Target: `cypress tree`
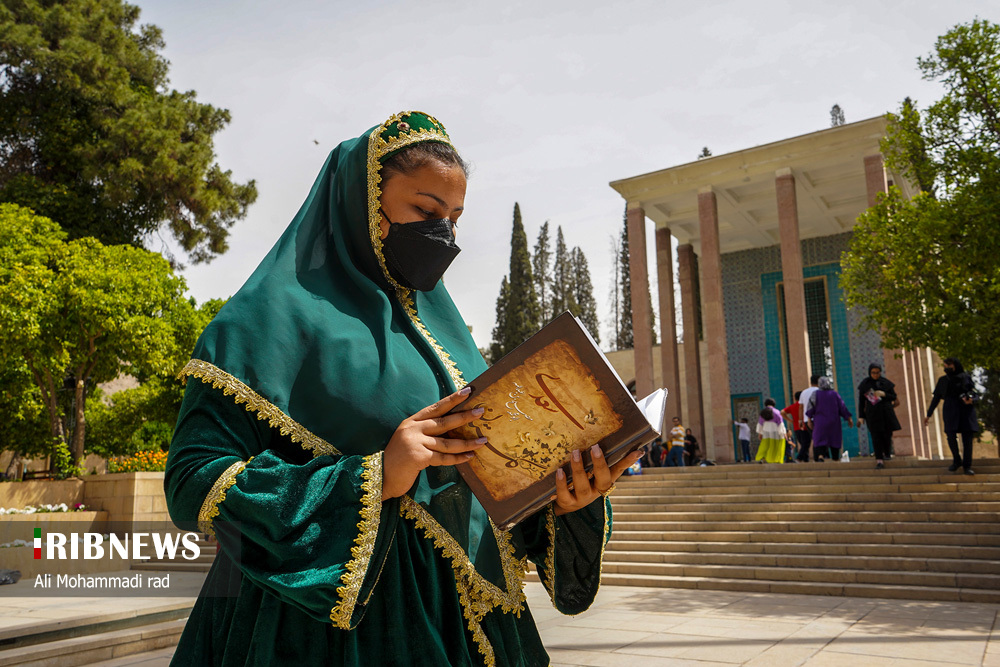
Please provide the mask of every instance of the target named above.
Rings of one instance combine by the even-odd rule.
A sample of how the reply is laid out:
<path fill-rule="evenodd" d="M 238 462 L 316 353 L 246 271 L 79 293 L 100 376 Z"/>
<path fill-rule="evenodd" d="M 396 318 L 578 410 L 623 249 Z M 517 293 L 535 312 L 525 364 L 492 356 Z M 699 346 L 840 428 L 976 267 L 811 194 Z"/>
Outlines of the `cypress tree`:
<path fill-rule="evenodd" d="M 509 273 L 501 287 L 501 291 L 497 303 L 497 326 L 494 330 L 491 348 L 491 358 L 494 362 L 512 350 L 538 330 L 540 318 L 538 301 L 536 294 L 528 245 L 519 206 L 516 202 L 514 208 Z"/>
<path fill-rule="evenodd" d="M 630 259 L 627 224 L 627 211 L 626 211 L 618 245 L 618 258 L 620 293 L 618 317 L 619 321 L 617 341 L 615 341 L 616 349 L 633 349 L 633 333 L 630 272 L 629 267 Z"/>
<path fill-rule="evenodd" d="M 539 304 L 540 325 L 544 325 L 553 318 L 552 305 L 552 277 L 550 272 L 551 260 L 549 229 L 549 224 L 547 220 L 541 227 L 534 249 L 532 260 L 534 282 Z"/>
<path fill-rule="evenodd" d="M 618 249 L 618 260 L 621 290 L 618 335 L 616 342 L 617 349 L 631 349 L 634 345 L 632 311 L 632 293 L 629 267 L 630 263 L 630 254 L 628 236 L 627 213 L 626 210 Z M 653 310 L 651 296 L 648 296 L 652 345 L 656 345 L 658 341 L 655 322 L 656 318 Z"/>
<path fill-rule="evenodd" d="M 497 362 L 505 353 L 503 345 L 504 335 L 507 325 L 507 306 L 510 296 L 510 289 L 506 274 L 502 280 L 500 291 L 496 304 L 496 324 L 493 330 L 492 335 L 493 339 L 490 345 L 488 353 L 487 361 L 492 364 Z"/>
<path fill-rule="evenodd" d="M 557 228 L 557 236 L 552 273 L 552 315 L 557 316 L 568 309 L 575 314 L 577 312 L 575 300 L 573 296 L 573 271 L 570 254 L 565 242 L 561 226 Z"/>
<path fill-rule="evenodd" d="M 578 312 L 574 312 L 581 320 L 590 332 L 596 342 L 600 344 L 599 325 L 597 310 L 597 304 L 593 294 L 593 288 L 587 260 L 582 250 L 575 246 L 571 252 L 571 264 L 573 271 L 573 294 Z"/>

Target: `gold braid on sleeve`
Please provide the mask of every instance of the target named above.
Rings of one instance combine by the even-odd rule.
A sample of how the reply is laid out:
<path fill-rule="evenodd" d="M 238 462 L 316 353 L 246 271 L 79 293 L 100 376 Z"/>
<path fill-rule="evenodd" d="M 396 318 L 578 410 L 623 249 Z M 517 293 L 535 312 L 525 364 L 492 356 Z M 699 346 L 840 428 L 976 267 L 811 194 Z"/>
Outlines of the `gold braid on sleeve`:
<path fill-rule="evenodd" d="M 246 461 L 237 461 L 230 466 L 219 476 L 206 496 L 198 514 L 198 526 L 200 531 L 214 537 L 215 533 L 212 524 L 213 519 L 219 514 L 219 504 L 225 500 L 227 490 L 235 484 L 237 475 L 243 471 L 246 466 L 253 458 Z"/>
<path fill-rule="evenodd" d="M 383 452 L 379 451 L 362 459 L 361 485 L 362 491 L 360 518 L 355 545 L 351 549 L 352 559 L 346 564 L 346 571 L 341 578 L 341 585 L 337 590 L 340 600 L 331 610 L 330 619 L 334 626 L 346 630 L 352 629 L 350 623 L 361 587 L 365 578 L 374 550 L 380 523 L 380 514 L 382 503 L 382 476 Z"/>

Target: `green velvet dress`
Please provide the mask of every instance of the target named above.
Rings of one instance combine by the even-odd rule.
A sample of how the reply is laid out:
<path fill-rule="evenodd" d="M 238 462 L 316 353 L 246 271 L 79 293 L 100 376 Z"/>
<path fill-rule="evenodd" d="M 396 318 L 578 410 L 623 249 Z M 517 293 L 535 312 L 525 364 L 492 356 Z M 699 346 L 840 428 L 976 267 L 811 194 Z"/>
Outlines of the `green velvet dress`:
<path fill-rule="evenodd" d="M 176 523 L 218 535 L 220 550 L 179 642 L 172 665 L 545 665 L 549 662 L 522 593 L 527 560 L 533 561 L 556 609 L 572 615 L 588 608 L 598 591 L 602 554 L 611 530 L 611 507 L 604 497 L 574 513 L 556 517 L 551 506 L 506 532 L 498 531 L 452 466 L 426 468 L 406 496 L 382 502 L 382 453 L 399 422 L 481 374 L 486 366 L 442 282 L 426 293 L 399 286 L 386 269 L 378 227 L 380 163 L 398 149 L 419 141 L 451 142 L 442 125 L 424 113 L 400 113 L 358 138 L 341 143 L 330 155 L 303 207 L 253 275 L 206 329 L 182 375 L 188 378 L 184 401 L 170 449 L 164 483 L 169 512 Z"/>

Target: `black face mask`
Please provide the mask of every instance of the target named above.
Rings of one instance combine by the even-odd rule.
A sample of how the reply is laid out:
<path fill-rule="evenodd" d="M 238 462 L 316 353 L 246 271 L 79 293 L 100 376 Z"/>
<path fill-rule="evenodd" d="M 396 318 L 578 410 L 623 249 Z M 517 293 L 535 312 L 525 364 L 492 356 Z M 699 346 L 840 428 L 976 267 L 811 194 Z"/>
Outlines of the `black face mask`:
<path fill-rule="evenodd" d="M 403 224 L 392 222 L 381 208 L 380 210 L 390 224 L 389 231 L 383 242 L 383 249 L 387 268 L 391 276 L 400 284 L 405 287 L 422 291 L 432 290 L 461 249 L 455 243 L 453 231 L 453 223 L 447 219 L 420 221 Z"/>
<path fill-rule="evenodd" d="M 953 367 L 946 367 L 945 366 L 944 371 L 947 375 L 954 375 L 956 371 L 957 370 Z"/>

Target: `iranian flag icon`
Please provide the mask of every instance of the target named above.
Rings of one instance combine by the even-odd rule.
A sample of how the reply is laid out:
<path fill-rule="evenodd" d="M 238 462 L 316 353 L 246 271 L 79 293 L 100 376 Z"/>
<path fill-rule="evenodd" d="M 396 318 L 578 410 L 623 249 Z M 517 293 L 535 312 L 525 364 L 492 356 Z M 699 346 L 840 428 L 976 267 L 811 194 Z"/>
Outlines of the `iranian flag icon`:
<path fill-rule="evenodd" d="M 41 529 L 37 526 L 34 530 L 34 559 L 41 559 Z"/>

